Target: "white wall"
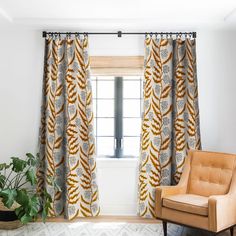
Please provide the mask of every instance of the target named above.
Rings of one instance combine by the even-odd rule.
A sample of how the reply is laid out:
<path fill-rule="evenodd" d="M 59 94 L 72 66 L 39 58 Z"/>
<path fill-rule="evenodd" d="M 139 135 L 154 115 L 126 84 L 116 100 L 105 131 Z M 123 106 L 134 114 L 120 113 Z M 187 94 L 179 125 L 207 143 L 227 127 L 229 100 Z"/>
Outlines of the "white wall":
<path fill-rule="evenodd" d="M 0 135 L 0 155 L 1 161 L 7 160 L 11 155 L 22 155 L 27 152 L 36 150 L 38 131 L 40 116 L 41 89 L 42 83 L 42 70 L 44 50 L 44 42 L 40 36 L 39 32 L 33 31 L 2 31 L 0 39 Z"/>
<path fill-rule="evenodd" d="M 37 139 L 40 114 L 41 91 L 43 64 L 44 41 L 41 37 L 41 31 L 25 30 L 12 30 L 10 31 L 1 31 L 0 44 L 0 162 L 7 161 L 10 156 L 17 155 L 23 155 L 27 152 L 36 152 L 37 148 Z M 236 107 L 235 103 L 236 99 L 236 79 L 235 77 L 236 61 L 235 57 L 236 53 L 236 32 L 226 31 L 199 31 L 197 41 L 198 78 L 199 84 L 199 95 L 202 143 L 204 149 L 236 153 L 235 135 L 236 131 Z M 137 185 L 137 172 L 138 164 L 137 160 L 103 160 L 98 160 L 98 178 L 100 189 L 100 199 L 102 209 L 101 214 L 122 215 L 136 215 Z M 143 38 L 140 36 L 127 36 L 120 38 L 112 36 L 90 36 L 90 55 L 143 55 Z"/>
<path fill-rule="evenodd" d="M 198 35 L 197 46 L 198 75 L 199 89 L 200 115 L 202 140 L 203 149 L 236 153 L 236 42 L 235 44 L 236 36 L 236 31 L 232 32 L 228 31 L 216 31 L 212 32 L 206 31 L 200 31 Z"/>

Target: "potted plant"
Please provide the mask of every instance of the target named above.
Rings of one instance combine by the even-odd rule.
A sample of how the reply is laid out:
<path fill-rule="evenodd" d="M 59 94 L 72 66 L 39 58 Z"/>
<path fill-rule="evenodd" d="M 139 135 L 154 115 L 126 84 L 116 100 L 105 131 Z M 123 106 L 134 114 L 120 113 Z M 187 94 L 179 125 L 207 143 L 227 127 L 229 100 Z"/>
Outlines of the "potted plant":
<path fill-rule="evenodd" d="M 37 182 L 36 175 L 36 169 L 38 164 L 39 158 L 38 154 L 35 156 L 30 153 L 26 153 L 26 159 L 22 159 L 18 157 L 11 157 L 11 160 L 9 164 L 4 163 L 0 164 L 0 228 L 9 229 L 17 228 L 29 222 L 37 219 L 40 214 L 44 222 L 48 214 L 48 212 L 51 207 L 52 199 L 50 195 L 45 189 L 40 196 L 36 191 L 36 186 Z M 53 178 L 50 178 L 51 184 L 56 188 L 60 189 L 53 180 Z"/>

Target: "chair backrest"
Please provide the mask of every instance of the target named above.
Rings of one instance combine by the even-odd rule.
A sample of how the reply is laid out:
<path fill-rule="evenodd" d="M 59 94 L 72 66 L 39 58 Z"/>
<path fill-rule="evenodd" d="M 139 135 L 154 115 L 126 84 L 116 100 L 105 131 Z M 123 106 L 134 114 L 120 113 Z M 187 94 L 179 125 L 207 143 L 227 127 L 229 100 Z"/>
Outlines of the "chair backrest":
<path fill-rule="evenodd" d="M 212 152 L 198 151 L 194 150 L 189 152 L 189 158 L 191 158 L 190 164 L 191 166 L 189 179 L 188 186 L 188 193 L 193 194 L 199 195 L 207 197 L 213 195 L 223 195 L 228 193 L 230 186 L 233 173 L 235 170 L 236 159 L 236 155 L 230 154 Z"/>

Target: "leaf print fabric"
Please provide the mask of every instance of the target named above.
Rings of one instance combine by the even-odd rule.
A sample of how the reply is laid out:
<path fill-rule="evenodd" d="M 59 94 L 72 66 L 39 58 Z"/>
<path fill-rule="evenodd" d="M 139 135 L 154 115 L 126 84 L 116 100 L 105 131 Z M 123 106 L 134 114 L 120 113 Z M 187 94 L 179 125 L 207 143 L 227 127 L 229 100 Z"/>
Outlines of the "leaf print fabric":
<path fill-rule="evenodd" d="M 50 212 L 50 216 L 64 215 L 67 219 L 72 219 L 76 217 L 81 217 L 94 216 L 98 215 L 100 210 L 98 200 L 98 188 L 96 178 L 95 144 L 94 140 L 93 127 L 92 94 L 89 69 L 88 40 L 87 36 L 71 38 L 66 38 L 63 39 L 50 37 L 45 40 L 45 58 L 44 73 L 43 96 L 40 135 L 40 154 L 41 162 L 37 172 L 38 180 L 38 191 L 41 192 L 45 188 L 51 193 L 53 200 L 52 209 Z M 62 192 L 56 191 L 54 187 L 50 185 L 49 177 L 54 177 Z"/>
<path fill-rule="evenodd" d="M 142 123 L 141 148 L 139 172 L 139 215 L 147 217 L 155 217 L 155 188 L 160 185 L 177 184 L 181 176 L 183 165 L 189 149 L 201 149 L 198 101 L 198 95 L 196 67 L 195 39 L 171 39 L 164 39 L 148 35 L 145 41 L 144 101 Z"/>

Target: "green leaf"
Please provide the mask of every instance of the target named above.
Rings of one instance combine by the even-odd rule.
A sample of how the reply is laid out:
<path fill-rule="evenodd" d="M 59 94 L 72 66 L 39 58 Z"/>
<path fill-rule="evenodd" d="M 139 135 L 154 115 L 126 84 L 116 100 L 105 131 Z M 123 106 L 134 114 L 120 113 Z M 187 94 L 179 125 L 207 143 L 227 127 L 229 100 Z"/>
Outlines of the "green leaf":
<path fill-rule="evenodd" d="M 21 206 L 15 209 L 16 216 L 17 215 L 18 216 L 22 210 L 24 208 Z"/>
<path fill-rule="evenodd" d="M 44 189 L 43 193 L 44 195 L 44 197 L 46 201 L 51 203 L 52 202 L 52 198 L 50 194 Z"/>
<path fill-rule="evenodd" d="M 12 166 L 13 164 L 12 170 L 16 172 L 16 173 L 21 172 L 22 172 L 27 165 L 27 162 L 23 160 L 19 159 L 21 158 L 15 157 L 11 157 L 12 161 Z"/>
<path fill-rule="evenodd" d="M 6 176 L 2 175 L 0 175 L 0 188 L 3 188 L 5 184 L 6 180 Z"/>
<path fill-rule="evenodd" d="M 0 192 L 0 196 L 2 197 L 2 201 L 7 208 L 11 208 L 11 207 L 13 204 L 17 195 L 17 193 L 15 189 L 5 189 L 1 191 Z"/>
<path fill-rule="evenodd" d="M 35 159 L 35 156 L 34 155 L 30 153 L 26 153 L 26 156 L 31 159 Z"/>
<path fill-rule="evenodd" d="M 38 214 L 39 210 L 39 206 L 35 204 L 32 204 L 30 207 L 29 215 L 33 217 L 36 217 Z"/>
<path fill-rule="evenodd" d="M 0 166 L 0 171 L 5 170 L 3 169 L 7 169 L 11 166 L 6 164 L 7 163 L 1 163 Z"/>
<path fill-rule="evenodd" d="M 29 195 L 25 189 L 21 189 L 23 190 L 17 190 L 17 193 L 16 202 L 22 206 L 22 208 L 17 211 L 23 211 L 25 215 L 26 214 L 27 214 L 32 217 L 36 217 L 38 214 L 40 208 L 40 204 L 39 197 L 35 194 L 32 196 Z"/>
<path fill-rule="evenodd" d="M 48 215 L 50 209 L 52 209 L 52 204 L 51 206 L 52 201 L 52 197 L 51 196 L 46 190 L 45 188 L 43 191 L 42 211 L 41 214 L 43 222 L 45 222 L 46 219 Z"/>
<path fill-rule="evenodd" d="M 15 210 L 17 216 L 21 221 L 24 224 L 29 222 L 36 218 L 40 209 L 40 204 L 39 197 L 37 194 L 31 195 L 24 189 L 20 190 L 17 190 L 17 193 L 16 202 L 21 205 L 21 206 L 16 209 Z"/>
<path fill-rule="evenodd" d="M 32 221 L 32 216 L 28 215 L 29 214 L 24 214 L 20 219 L 20 220 L 23 224 L 27 224 L 28 222 Z"/>
<path fill-rule="evenodd" d="M 42 213 L 41 217 L 42 215 L 42 219 L 45 224 L 46 220 L 48 213 L 47 209 L 44 207 L 43 208 Z"/>
<path fill-rule="evenodd" d="M 25 207 L 21 206 L 17 208 L 16 207 L 15 212 L 19 220 L 24 214 L 24 208 Z"/>
<path fill-rule="evenodd" d="M 49 209 L 52 209 L 51 202 L 53 201 L 46 200 L 43 205 L 42 214 L 42 218 L 44 223 L 48 215 Z"/>
<path fill-rule="evenodd" d="M 28 156 L 28 162 L 27 160 L 28 165 L 35 166 L 37 163 L 37 156 L 36 158 L 33 154 L 29 153 L 26 153 L 27 158 Z"/>
<path fill-rule="evenodd" d="M 49 184 L 53 186 L 55 190 L 59 191 L 60 193 L 62 191 L 60 186 L 59 186 L 55 180 L 55 177 L 53 176 L 48 176 L 48 180 Z"/>
<path fill-rule="evenodd" d="M 29 211 L 29 215 L 33 217 L 37 217 L 40 207 L 40 203 L 39 199 L 37 195 L 34 195 L 31 199 L 30 197 L 30 201 L 28 205 Z"/>
<path fill-rule="evenodd" d="M 28 195 L 26 190 L 24 189 L 17 189 L 16 192 L 17 194 L 15 199 L 17 203 L 24 207 L 27 207 L 29 203 L 29 199 L 30 199 L 29 195 Z"/>
<path fill-rule="evenodd" d="M 27 171 L 26 174 L 26 180 L 30 182 L 32 184 L 30 185 L 35 185 L 37 182 L 35 170 L 31 169 Z"/>

